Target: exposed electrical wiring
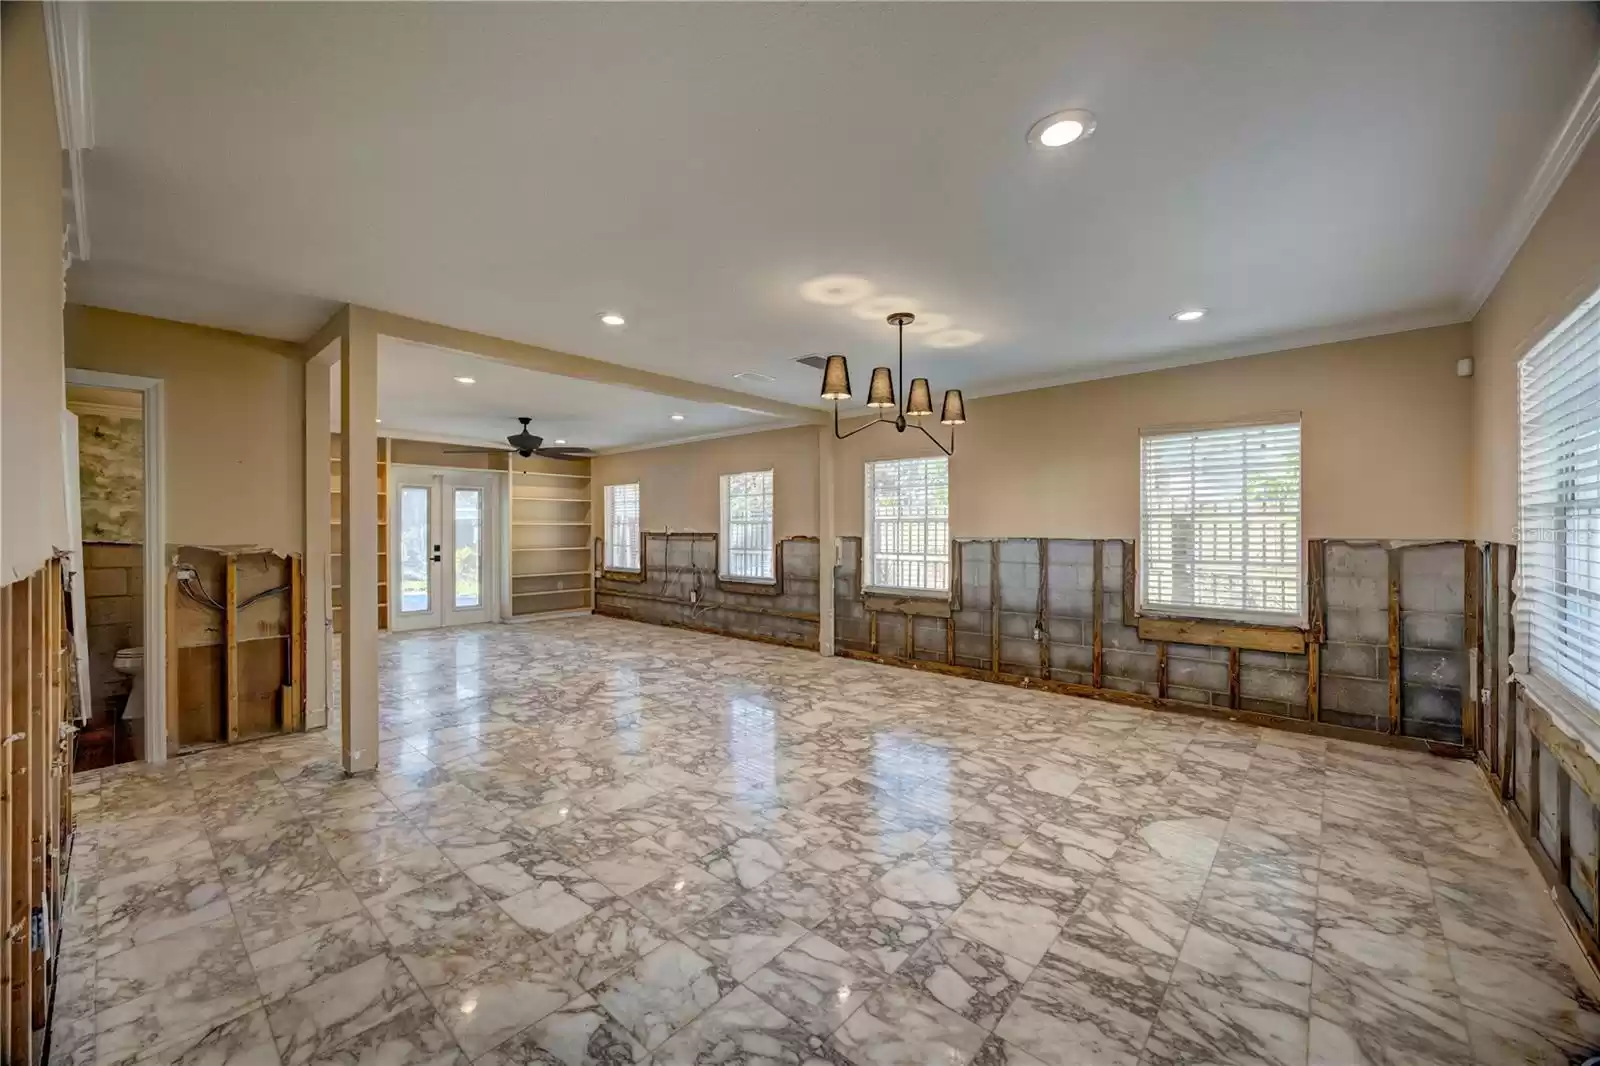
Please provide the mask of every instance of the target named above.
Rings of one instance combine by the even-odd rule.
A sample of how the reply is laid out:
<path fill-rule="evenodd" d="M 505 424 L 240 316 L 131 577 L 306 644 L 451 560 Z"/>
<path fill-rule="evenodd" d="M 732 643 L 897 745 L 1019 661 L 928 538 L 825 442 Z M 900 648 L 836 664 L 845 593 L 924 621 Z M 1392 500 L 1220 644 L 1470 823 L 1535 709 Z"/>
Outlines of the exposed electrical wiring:
<path fill-rule="evenodd" d="M 280 586 L 263 590 L 237 603 L 237 609 L 241 610 L 250 605 L 272 595 L 288 592 L 291 588 L 291 584 L 285 584 Z"/>
<path fill-rule="evenodd" d="M 180 569 L 177 574 L 178 588 L 185 596 L 195 602 L 221 612 L 227 612 L 227 607 L 218 601 L 206 590 L 197 573 L 191 569 Z M 285 584 L 258 592 L 237 603 L 235 610 L 241 610 L 265 598 L 290 591 L 291 585 Z"/>

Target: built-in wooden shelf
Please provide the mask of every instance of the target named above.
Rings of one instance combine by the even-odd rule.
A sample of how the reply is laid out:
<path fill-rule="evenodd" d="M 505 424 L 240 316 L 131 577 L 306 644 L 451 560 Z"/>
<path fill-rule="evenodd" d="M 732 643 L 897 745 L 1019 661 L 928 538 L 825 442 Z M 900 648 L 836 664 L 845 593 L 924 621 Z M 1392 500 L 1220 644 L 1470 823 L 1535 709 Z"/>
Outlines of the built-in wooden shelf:
<path fill-rule="evenodd" d="M 377 473 L 378 583 L 378 629 L 388 629 L 387 572 L 387 493 L 390 459 L 390 439 L 379 437 L 378 442 Z M 334 433 L 331 444 L 335 454 L 331 456 L 331 489 L 333 509 L 334 545 L 338 544 L 338 528 L 343 524 L 339 517 L 342 480 L 340 473 L 341 460 L 337 454 L 340 444 L 338 435 Z M 330 584 L 335 632 L 343 632 L 342 597 L 342 566 L 337 566 L 330 575 Z M 330 553 L 330 560 L 342 561 L 342 554 L 336 551 Z"/>
<path fill-rule="evenodd" d="M 592 607 L 591 570 L 575 568 L 577 554 L 592 552 L 591 499 L 574 493 L 585 492 L 590 479 L 589 460 L 567 461 L 512 458 L 510 486 L 511 520 L 511 556 L 519 564 L 513 569 L 512 614 L 519 616 Z"/>

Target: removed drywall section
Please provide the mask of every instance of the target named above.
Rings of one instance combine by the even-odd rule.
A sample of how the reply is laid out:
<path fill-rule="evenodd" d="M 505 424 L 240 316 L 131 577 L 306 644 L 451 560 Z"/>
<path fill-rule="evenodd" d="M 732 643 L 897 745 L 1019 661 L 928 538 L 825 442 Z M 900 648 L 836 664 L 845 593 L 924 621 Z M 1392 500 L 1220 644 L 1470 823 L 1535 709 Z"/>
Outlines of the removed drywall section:
<path fill-rule="evenodd" d="M 167 530 L 169 542 L 188 544 L 255 544 L 281 553 L 302 552 L 304 539 L 304 363 L 298 348 L 283 342 L 114 311 L 69 304 L 66 313 L 66 363 L 74 368 L 162 379 L 165 385 Z"/>
<path fill-rule="evenodd" d="M 816 538 L 790 538 L 777 542 L 775 554 L 776 583 L 767 587 L 720 579 L 718 541 L 716 533 L 643 533 L 641 571 L 637 575 L 606 571 L 597 579 L 594 613 L 812 649 L 818 647 L 819 615 L 820 550 Z"/>
<path fill-rule="evenodd" d="M 846 537 L 834 582 L 837 646 L 843 653 L 874 656 L 904 665 L 935 666 L 971 676 L 1162 706 L 1249 715 L 1265 724 L 1294 722 L 1456 746 L 1469 740 L 1462 731 L 1470 637 L 1464 604 L 1469 547 L 1460 542 L 1412 544 L 1312 541 L 1308 548 L 1309 625 L 1305 631 L 1202 624 L 1179 629 L 1186 641 L 1141 637 L 1141 627 L 1158 625 L 1135 615 L 1135 546 L 1126 541 L 1025 538 L 956 541 L 952 546 L 954 595 L 949 599 L 895 598 L 860 588 L 861 539 Z"/>
<path fill-rule="evenodd" d="M 300 558 L 251 548 L 219 548 L 171 546 L 168 553 L 172 561 L 167 581 L 169 652 L 167 715 L 169 755 L 303 729 L 304 623 L 303 580 Z"/>

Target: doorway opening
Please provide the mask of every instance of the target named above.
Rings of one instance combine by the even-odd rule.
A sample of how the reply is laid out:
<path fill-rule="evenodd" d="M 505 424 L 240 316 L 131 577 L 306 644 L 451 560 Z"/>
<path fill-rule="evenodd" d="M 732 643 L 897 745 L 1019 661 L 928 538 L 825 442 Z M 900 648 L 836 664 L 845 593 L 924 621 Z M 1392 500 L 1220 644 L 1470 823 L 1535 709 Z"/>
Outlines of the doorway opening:
<path fill-rule="evenodd" d="M 144 394 L 136 389 L 69 384 L 65 400 L 74 432 L 66 443 L 75 444 L 77 491 L 74 496 L 81 547 L 75 561 L 83 608 L 74 635 L 88 680 L 79 711 L 81 726 L 75 753 L 74 771 L 94 769 L 146 758 L 144 678 L 145 563 L 146 523 Z"/>
<path fill-rule="evenodd" d="M 495 531 L 499 524 L 498 501 L 504 490 L 497 473 L 394 466 L 391 470 L 389 531 L 392 539 L 389 553 L 390 629 L 398 631 L 483 623 L 499 620 L 499 555 Z"/>

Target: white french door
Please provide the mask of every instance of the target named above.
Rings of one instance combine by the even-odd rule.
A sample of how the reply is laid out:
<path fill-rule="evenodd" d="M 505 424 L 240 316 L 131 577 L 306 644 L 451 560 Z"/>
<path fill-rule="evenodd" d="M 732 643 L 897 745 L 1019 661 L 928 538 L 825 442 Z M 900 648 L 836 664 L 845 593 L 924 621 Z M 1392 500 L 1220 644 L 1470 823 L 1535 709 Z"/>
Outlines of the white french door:
<path fill-rule="evenodd" d="M 488 622 L 499 617 L 496 605 L 498 585 L 495 544 L 495 475 L 464 472 L 444 473 L 396 468 L 391 471 L 389 528 L 394 541 L 390 547 L 390 628 L 397 631 Z"/>

